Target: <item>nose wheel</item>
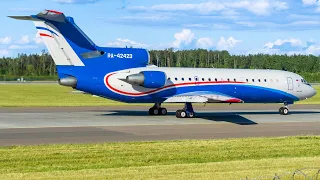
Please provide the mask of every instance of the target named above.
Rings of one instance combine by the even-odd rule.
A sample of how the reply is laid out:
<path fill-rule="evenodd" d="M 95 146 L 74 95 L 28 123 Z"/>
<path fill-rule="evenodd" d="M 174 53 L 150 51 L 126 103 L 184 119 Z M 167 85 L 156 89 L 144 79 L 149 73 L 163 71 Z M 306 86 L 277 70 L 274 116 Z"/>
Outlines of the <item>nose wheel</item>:
<path fill-rule="evenodd" d="M 149 109 L 149 115 L 165 115 L 167 114 L 167 110 L 166 108 L 162 108 L 160 103 L 156 103 L 153 107 Z"/>
<path fill-rule="evenodd" d="M 286 107 L 281 107 L 279 110 L 280 115 L 288 115 L 289 113 L 289 109 Z"/>
<path fill-rule="evenodd" d="M 279 110 L 280 115 L 288 115 L 290 112 L 288 106 L 291 104 L 293 104 L 293 102 L 290 103 L 286 102 L 284 103 L 284 107 L 281 107 Z"/>

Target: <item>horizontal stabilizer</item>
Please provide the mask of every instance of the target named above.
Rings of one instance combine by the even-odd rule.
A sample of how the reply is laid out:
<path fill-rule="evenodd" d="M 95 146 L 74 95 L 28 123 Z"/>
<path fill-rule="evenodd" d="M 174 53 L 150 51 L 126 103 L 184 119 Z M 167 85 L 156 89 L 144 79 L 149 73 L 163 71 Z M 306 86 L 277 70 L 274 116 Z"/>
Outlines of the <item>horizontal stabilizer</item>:
<path fill-rule="evenodd" d="M 66 22 L 66 16 L 62 13 L 57 11 L 51 10 L 46 10 L 42 12 L 41 12 L 36 15 L 26 16 L 7 16 L 14 19 L 22 20 L 39 21 L 51 21 L 55 22 L 64 23 Z"/>
<path fill-rule="evenodd" d="M 38 19 L 31 16 L 9 16 L 7 17 L 19 20 L 23 20 L 38 21 L 42 21 Z"/>

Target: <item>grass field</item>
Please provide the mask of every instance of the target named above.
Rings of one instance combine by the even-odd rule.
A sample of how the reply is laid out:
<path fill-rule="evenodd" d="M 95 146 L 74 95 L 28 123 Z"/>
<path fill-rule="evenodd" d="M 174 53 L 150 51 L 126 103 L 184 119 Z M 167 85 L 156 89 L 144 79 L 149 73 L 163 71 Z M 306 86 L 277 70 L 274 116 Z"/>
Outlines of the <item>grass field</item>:
<path fill-rule="evenodd" d="M 247 177 L 254 178 L 265 176 L 271 177 L 276 173 L 284 177 L 283 173 L 289 172 L 293 172 L 297 169 L 306 168 L 316 168 L 320 169 L 320 137 L 312 136 L 298 137 L 262 138 L 233 139 L 223 140 L 199 140 L 152 142 L 116 143 L 96 144 L 64 145 L 23 146 L 13 147 L 0 147 L 0 179 L 118 179 L 238 179 Z"/>
<path fill-rule="evenodd" d="M 98 97 L 94 97 L 90 95 L 75 93 L 70 93 L 73 91 L 72 88 L 65 87 L 53 84 L 0 84 L 0 107 L 30 107 L 65 106 L 108 106 L 125 105 L 129 105 L 129 104 L 117 102 L 110 100 Z M 308 100 L 299 102 L 301 104 L 320 104 L 320 86 L 316 86 L 316 88 L 319 93 L 314 97 Z M 142 105 L 150 106 L 150 104 L 139 104 Z M 135 103 L 130 105 L 136 105 Z"/>

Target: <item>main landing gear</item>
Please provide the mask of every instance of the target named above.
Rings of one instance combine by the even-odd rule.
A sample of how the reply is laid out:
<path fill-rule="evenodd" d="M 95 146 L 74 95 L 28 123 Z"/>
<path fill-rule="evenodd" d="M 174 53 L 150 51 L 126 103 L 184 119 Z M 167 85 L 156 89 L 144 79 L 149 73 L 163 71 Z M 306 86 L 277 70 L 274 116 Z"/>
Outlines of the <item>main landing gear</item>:
<path fill-rule="evenodd" d="M 161 108 L 161 103 L 155 103 L 155 105 L 151 108 L 149 110 L 149 115 L 166 115 L 167 113 L 167 109 L 165 108 Z"/>
<path fill-rule="evenodd" d="M 185 107 L 183 109 L 179 110 L 176 111 L 176 117 L 179 118 L 193 118 L 195 117 L 195 113 L 193 109 L 192 104 L 187 102 L 186 104 L 185 102 Z"/>
<path fill-rule="evenodd" d="M 279 111 L 280 115 L 288 115 L 289 114 L 289 110 L 288 106 L 289 104 L 288 103 L 284 103 L 285 106 L 280 108 Z"/>

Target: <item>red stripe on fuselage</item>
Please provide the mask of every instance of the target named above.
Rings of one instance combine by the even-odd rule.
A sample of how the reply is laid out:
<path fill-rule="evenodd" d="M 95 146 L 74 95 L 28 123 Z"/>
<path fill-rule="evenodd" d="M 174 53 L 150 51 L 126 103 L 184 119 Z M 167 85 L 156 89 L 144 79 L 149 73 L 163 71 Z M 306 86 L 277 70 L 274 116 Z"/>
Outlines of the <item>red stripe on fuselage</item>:
<path fill-rule="evenodd" d="M 48 10 L 46 11 L 51 12 L 57 14 L 62 14 L 64 13 L 54 10 Z"/>
<path fill-rule="evenodd" d="M 223 84 L 230 83 L 235 84 L 233 83 L 240 84 L 244 84 L 247 82 L 237 82 L 223 81 L 219 81 L 201 82 L 190 82 L 175 84 L 168 85 L 160 88 L 145 92 L 136 93 L 126 92 L 120 90 L 113 87 L 109 84 L 108 79 L 113 75 L 117 73 L 112 73 L 107 76 L 105 80 L 107 86 L 112 90 L 121 94 L 129 95 L 134 96 L 140 96 L 149 94 L 154 93 L 158 91 L 160 91 L 167 88 L 181 86 L 188 85 L 192 85 L 209 84 Z"/>
<path fill-rule="evenodd" d="M 41 33 L 40 32 L 40 36 L 45 37 L 49 37 L 54 38 L 52 36 L 47 34 Z"/>

